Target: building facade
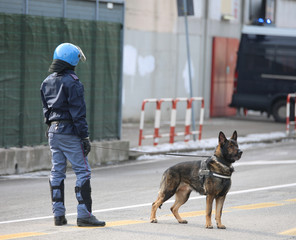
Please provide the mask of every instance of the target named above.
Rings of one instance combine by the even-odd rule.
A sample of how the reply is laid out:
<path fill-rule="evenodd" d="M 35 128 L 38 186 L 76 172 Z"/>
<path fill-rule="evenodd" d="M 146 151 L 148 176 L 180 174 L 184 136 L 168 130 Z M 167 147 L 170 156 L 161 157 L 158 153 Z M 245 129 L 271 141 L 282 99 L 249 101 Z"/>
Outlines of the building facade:
<path fill-rule="evenodd" d="M 243 25 L 259 24 L 258 19 L 271 20 L 270 24 L 265 24 L 261 27 L 288 28 L 296 28 L 296 1 L 280 0 L 193 0 L 193 15 L 188 16 L 189 40 L 191 60 L 192 90 L 193 96 L 200 96 L 205 98 L 205 117 L 225 116 L 235 114 L 235 109 L 229 109 L 228 105 L 231 100 L 236 54 Z M 126 0 L 124 54 L 123 77 L 123 121 L 139 121 L 142 100 L 146 98 L 166 98 L 189 97 L 190 93 L 184 17 L 178 17 L 177 1 L 167 0 L 158 1 L 154 0 Z M 165 106 L 162 110 L 162 120 L 169 120 L 170 116 L 171 106 Z M 153 121 L 155 106 L 151 106 L 145 114 L 145 119 Z"/>

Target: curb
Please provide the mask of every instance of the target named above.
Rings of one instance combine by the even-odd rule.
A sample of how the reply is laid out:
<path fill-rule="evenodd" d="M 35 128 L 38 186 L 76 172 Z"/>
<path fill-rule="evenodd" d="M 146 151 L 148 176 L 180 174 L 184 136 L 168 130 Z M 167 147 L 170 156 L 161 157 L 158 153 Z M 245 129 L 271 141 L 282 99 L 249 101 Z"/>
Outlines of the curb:
<path fill-rule="evenodd" d="M 129 152 L 129 160 L 137 160 L 139 157 L 147 155 L 149 156 L 158 155 L 165 155 L 171 153 L 182 153 L 186 152 L 203 151 L 214 151 L 216 146 L 210 146 L 208 147 L 184 148 L 175 150 L 163 151 L 150 151 L 152 152 L 146 151 L 141 151 L 140 147 L 137 151 L 136 149 L 138 148 L 131 148 Z M 295 140 L 296 138 L 296 137 L 289 136 L 285 137 L 280 137 L 257 141 L 256 140 L 250 141 L 243 141 L 239 143 L 240 145 L 251 144 L 257 144 L 261 143 L 265 144 L 269 144 L 281 142 L 287 140 Z"/>

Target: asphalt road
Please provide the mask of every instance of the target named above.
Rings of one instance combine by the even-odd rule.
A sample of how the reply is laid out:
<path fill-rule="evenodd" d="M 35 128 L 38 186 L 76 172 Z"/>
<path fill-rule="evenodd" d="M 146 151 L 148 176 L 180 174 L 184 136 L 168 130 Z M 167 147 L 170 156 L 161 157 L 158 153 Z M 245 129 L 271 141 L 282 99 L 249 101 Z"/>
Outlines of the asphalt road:
<path fill-rule="evenodd" d="M 77 228 L 76 223 L 76 201 L 74 192 L 75 180 L 73 173 L 69 169 L 65 185 L 65 189 L 68 225 L 60 227 L 53 226 L 48 181 L 48 172 L 42 172 L 18 176 L 0 177 L 0 240 L 7 239 L 101 239 L 143 239 L 201 239 L 205 240 L 220 239 L 232 240 L 237 239 L 296 239 L 296 166 L 295 141 L 257 146 L 244 146 L 242 159 L 234 165 L 235 171 L 232 178 L 232 187 L 226 199 L 222 219 L 222 223 L 226 226 L 226 230 L 218 229 L 214 225 L 214 229 L 205 229 L 205 198 L 196 193 L 192 193 L 190 199 L 180 210 L 188 224 L 179 224 L 169 211 L 173 199 L 165 203 L 157 213 L 159 223 L 153 225 L 149 222 L 151 203 L 156 199 L 161 176 L 164 170 L 175 163 L 195 159 L 190 157 L 154 156 L 144 160 L 131 162 L 120 165 L 104 167 L 92 170 L 92 194 L 94 215 L 108 223 L 105 228 Z M 214 214 L 212 219 L 214 223 Z"/>

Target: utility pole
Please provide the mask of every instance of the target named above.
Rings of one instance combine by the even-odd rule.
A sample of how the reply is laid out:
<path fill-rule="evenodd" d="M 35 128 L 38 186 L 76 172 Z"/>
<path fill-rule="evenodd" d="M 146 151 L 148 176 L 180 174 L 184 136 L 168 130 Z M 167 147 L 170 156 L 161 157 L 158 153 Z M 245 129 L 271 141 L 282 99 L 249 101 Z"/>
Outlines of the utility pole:
<path fill-rule="evenodd" d="M 188 22 L 188 13 L 187 0 L 183 0 L 184 14 L 185 26 L 186 42 L 187 52 L 188 70 L 189 82 L 190 94 L 190 98 L 194 97 L 193 96 L 192 83 L 192 75 L 191 66 L 190 47 L 189 39 Z M 192 113 L 191 117 L 192 121 L 192 130 L 195 131 L 195 119 L 194 108 L 194 104 L 192 101 Z M 193 138 L 195 142 L 196 138 L 195 134 L 194 133 Z"/>

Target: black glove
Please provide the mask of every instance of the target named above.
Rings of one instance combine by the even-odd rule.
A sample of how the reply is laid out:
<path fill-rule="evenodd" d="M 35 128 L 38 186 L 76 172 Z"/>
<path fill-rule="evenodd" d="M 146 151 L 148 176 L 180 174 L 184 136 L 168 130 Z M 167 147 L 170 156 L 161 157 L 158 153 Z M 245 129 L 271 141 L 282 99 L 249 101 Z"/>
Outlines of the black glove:
<path fill-rule="evenodd" d="M 47 126 L 45 133 L 45 137 L 48 138 L 48 132 L 50 127 L 50 123 L 47 118 L 44 118 L 44 122 Z"/>
<path fill-rule="evenodd" d="M 50 126 L 51 125 L 48 125 L 45 132 L 45 137 L 48 138 L 48 134 Z"/>
<path fill-rule="evenodd" d="M 81 140 L 82 141 L 84 156 L 87 156 L 91 150 L 91 146 L 90 143 L 89 138 L 86 138 Z"/>

